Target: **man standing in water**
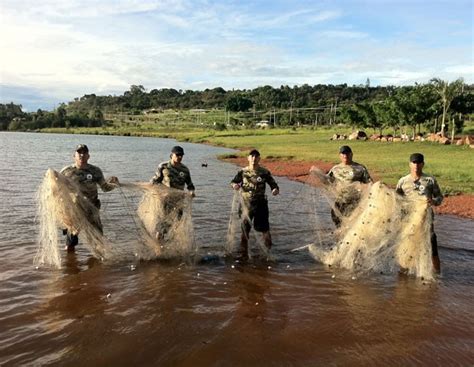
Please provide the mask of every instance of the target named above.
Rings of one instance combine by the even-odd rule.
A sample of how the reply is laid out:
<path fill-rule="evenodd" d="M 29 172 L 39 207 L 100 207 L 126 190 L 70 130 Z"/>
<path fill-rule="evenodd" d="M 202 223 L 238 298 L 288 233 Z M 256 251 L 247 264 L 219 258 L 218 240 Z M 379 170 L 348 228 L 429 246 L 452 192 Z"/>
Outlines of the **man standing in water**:
<path fill-rule="evenodd" d="M 334 166 L 327 174 L 329 181 L 336 183 L 338 186 L 338 193 L 335 202 L 335 209 L 337 209 L 338 213 L 333 209 L 331 211 L 331 215 L 334 222 L 338 228 L 341 223 L 341 216 L 347 217 L 355 208 L 360 200 L 360 192 L 349 185 L 355 182 L 358 182 L 366 184 L 372 182 L 371 178 L 366 167 L 358 163 L 353 161 L 353 154 L 351 148 L 346 145 L 340 147 L 339 152 L 339 156 L 341 163 Z"/>
<path fill-rule="evenodd" d="M 429 207 L 430 214 L 434 219 L 434 213 L 431 205 L 437 206 L 440 205 L 443 199 L 443 196 L 439 187 L 434 177 L 428 175 L 423 173 L 424 161 L 424 156 L 420 153 L 413 153 L 410 157 L 409 163 L 410 173 L 399 180 L 396 189 L 397 193 L 410 197 L 410 196 L 415 198 L 421 196 L 425 197 Z M 438 254 L 437 238 L 432 224 L 430 232 L 431 232 L 432 259 L 433 267 L 436 272 L 440 274 L 440 260 Z"/>
<path fill-rule="evenodd" d="M 196 196 L 194 192 L 195 188 L 192 182 L 190 172 L 189 170 L 182 162 L 184 154 L 184 149 L 180 146 L 174 146 L 171 151 L 170 160 L 160 163 L 156 172 L 150 181 L 153 184 L 157 184 L 161 183 L 168 187 L 181 190 L 184 190 L 185 184 L 192 197 Z"/>
<path fill-rule="evenodd" d="M 170 160 L 160 163 L 156 172 L 150 181 L 153 184 L 162 184 L 170 188 L 184 191 L 186 185 L 191 197 L 195 197 L 195 188 L 191 179 L 190 170 L 182 162 L 184 154 L 184 149 L 180 146 L 174 146 L 171 151 Z M 167 216 L 174 211 L 177 210 L 177 218 L 180 219 L 183 213 L 182 207 L 182 202 L 183 196 L 170 195 L 164 200 L 163 207 L 166 216 Z M 156 234 L 158 239 L 163 239 L 171 224 L 172 223 L 162 223 L 162 230 Z"/>
<path fill-rule="evenodd" d="M 253 220 L 253 226 L 255 230 L 262 233 L 265 245 L 269 250 L 272 246 L 272 241 L 270 231 L 268 201 L 265 194 L 266 184 L 270 186 L 273 195 L 279 195 L 279 188 L 277 184 L 269 171 L 259 165 L 260 159 L 260 153 L 255 148 L 249 152 L 248 159 L 248 166 L 240 170 L 231 182 L 233 189 L 237 190 L 241 189 L 243 203 L 239 211 L 242 219 L 242 230 L 240 248 L 240 254 L 243 259 L 248 258 L 248 241 L 251 228 L 251 223 Z"/>
<path fill-rule="evenodd" d="M 79 144 L 76 148 L 74 156 L 75 163 L 62 169 L 60 173 L 77 183 L 81 192 L 89 201 L 89 202 L 99 210 L 101 205 L 98 195 L 97 185 L 105 192 L 113 190 L 119 183 L 118 178 L 113 176 L 105 180 L 104 176 L 100 168 L 87 163 L 90 157 L 87 145 Z M 66 236 L 66 250 L 73 253 L 78 242 L 78 234 L 63 230 L 63 232 Z M 95 227 L 102 233 L 103 228 L 98 214 L 90 213 L 88 218 Z"/>

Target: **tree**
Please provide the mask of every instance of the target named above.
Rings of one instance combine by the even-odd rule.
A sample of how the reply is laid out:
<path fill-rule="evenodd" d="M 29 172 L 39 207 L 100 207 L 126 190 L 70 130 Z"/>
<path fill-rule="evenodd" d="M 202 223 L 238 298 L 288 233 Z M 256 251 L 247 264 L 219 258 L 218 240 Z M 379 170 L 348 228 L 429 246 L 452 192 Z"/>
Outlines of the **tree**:
<path fill-rule="evenodd" d="M 382 135 L 383 128 L 390 126 L 394 127 L 397 131 L 398 125 L 394 123 L 393 115 L 394 116 L 392 107 L 391 103 L 387 100 L 378 102 L 373 104 L 373 109 L 377 123 L 380 129 L 380 135 Z"/>
<path fill-rule="evenodd" d="M 141 85 L 131 85 L 130 90 L 124 93 L 124 96 L 128 105 L 133 109 L 140 110 L 140 111 L 146 109 L 150 107 L 150 103 L 149 96 L 146 92 L 144 87 Z"/>
<path fill-rule="evenodd" d="M 67 112 L 64 104 L 61 104 L 56 110 L 54 116 L 53 127 L 64 127 L 65 125 L 65 121 L 67 114 Z"/>
<path fill-rule="evenodd" d="M 464 83 L 462 77 L 451 83 L 442 80 L 438 78 L 432 78 L 431 83 L 435 91 L 439 96 L 442 104 L 443 110 L 441 128 L 441 134 L 444 138 L 444 134 L 445 126 L 446 116 L 450 106 L 453 99 L 462 94 Z"/>
<path fill-rule="evenodd" d="M 243 112 L 247 111 L 251 108 L 253 104 L 252 101 L 241 94 L 234 94 L 236 95 L 231 95 L 227 100 L 225 105 L 227 110 L 229 111 L 238 112 Z"/>
<path fill-rule="evenodd" d="M 363 127 L 364 119 L 364 117 L 358 107 L 354 105 L 349 106 L 351 107 L 345 107 L 342 109 L 341 116 L 342 121 L 351 125 L 353 130 L 358 127 Z"/>
<path fill-rule="evenodd" d="M 24 127 L 22 121 L 19 119 L 21 118 L 14 118 L 9 124 L 8 126 L 8 130 L 14 131 L 18 130 L 22 130 Z"/>
<path fill-rule="evenodd" d="M 374 129 L 374 133 L 378 128 L 381 135 L 382 134 L 383 126 L 382 124 L 377 118 L 373 105 L 367 102 L 364 103 L 361 103 L 357 105 L 357 107 L 361 116 L 363 120 L 363 126 L 365 127 L 369 127 L 373 129 Z"/>
<path fill-rule="evenodd" d="M 13 103 L 8 103 L 10 104 L 0 104 L 0 130 L 6 130 L 8 127 L 11 121 L 16 117 L 23 117 L 26 115 L 22 110 L 22 105 L 17 105 Z"/>
<path fill-rule="evenodd" d="M 415 87 L 403 87 L 397 90 L 392 98 L 404 124 L 410 126 L 413 130 L 413 139 L 415 136 L 417 126 L 420 130 L 420 125 L 427 122 L 435 116 L 436 106 L 436 97 L 430 85 L 420 85 L 416 84 Z"/>
<path fill-rule="evenodd" d="M 104 117 L 102 111 L 98 108 L 94 108 L 89 111 L 88 118 L 94 120 L 103 121 Z"/>

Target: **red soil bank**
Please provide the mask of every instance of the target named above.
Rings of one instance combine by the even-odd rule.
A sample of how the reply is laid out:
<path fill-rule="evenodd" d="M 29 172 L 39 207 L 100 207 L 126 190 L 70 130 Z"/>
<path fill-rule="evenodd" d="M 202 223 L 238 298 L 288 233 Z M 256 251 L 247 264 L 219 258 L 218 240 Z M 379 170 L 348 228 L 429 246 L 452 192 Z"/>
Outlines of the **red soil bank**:
<path fill-rule="evenodd" d="M 275 159 L 262 159 L 262 165 L 271 171 L 274 176 L 283 176 L 295 181 L 306 182 L 310 168 L 314 165 L 315 166 L 326 172 L 331 168 L 333 164 L 325 162 L 316 161 L 312 162 L 294 161 L 290 161 Z M 460 195 L 445 197 L 441 206 L 435 207 L 435 212 L 439 214 L 449 214 L 467 218 L 474 219 L 474 195 L 461 194 Z M 239 157 L 237 158 L 225 158 L 226 161 L 242 166 L 248 165 L 246 157 Z M 377 177 L 373 175 L 373 179 L 377 180 Z"/>

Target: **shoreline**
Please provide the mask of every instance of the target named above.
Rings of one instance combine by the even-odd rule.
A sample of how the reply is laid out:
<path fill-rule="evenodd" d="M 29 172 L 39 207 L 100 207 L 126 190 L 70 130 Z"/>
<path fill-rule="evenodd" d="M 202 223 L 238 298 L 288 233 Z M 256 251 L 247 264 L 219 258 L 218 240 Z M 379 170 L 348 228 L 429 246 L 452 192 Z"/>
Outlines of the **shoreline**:
<path fill-rule="evenodd" d="M 263 158 L 262 166 L 270 170 L 274 176 L 282 176 L 294 181 L 302 182 L 306 182 L 309 176 L 309 170 L 313 165 L 326 172 L 335 164 L 319 161 L 313 161 L 309 162 L 303 161 L 298 161 L 270 158 Z M 464 218 L 474 219 L 474 195 L 464 194 L 460 194 L 455 196 L 445 196 L 441 205 L 434 208 L 436 214 L 445 215 L 452 215 Z M 246 157 L 225 157 L 221 159 L 242 167 L 247 166 L 247 161 Z M 378 180 L 377 175 L 374 175 L 373 179 Z"/>

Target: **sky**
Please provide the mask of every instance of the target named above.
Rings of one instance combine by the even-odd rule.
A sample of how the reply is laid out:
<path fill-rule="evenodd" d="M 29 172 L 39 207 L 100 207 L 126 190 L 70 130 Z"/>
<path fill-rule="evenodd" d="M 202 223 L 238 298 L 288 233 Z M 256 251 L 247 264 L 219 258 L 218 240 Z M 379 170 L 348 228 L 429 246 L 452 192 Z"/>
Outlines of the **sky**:
<path fill-rule="evenodd" d="M 427 82 L 435 77 L 450 81 L 463 77 L 466 83 L 474 84 L 474 17 L 472 0 L 339 0 L 324 1 L 272 0 L 267 1 L 227 0 L 216 1 L 208 0 L 101 0 L 0 0 L 0 103 L 20 103 L 25 111 L 35 111 L 39 108 L 51 110 L 60 104 L 91 93 L 99 95 L 121 95 L 133 85 L 143 85 L 147 91 L 163 88 L 201 90 L 218 87 L 226 89 L 251 89 L 262 86 L 333 84 L 364 85 L 368 77 L 371 85 L 410 85 Z"/>

